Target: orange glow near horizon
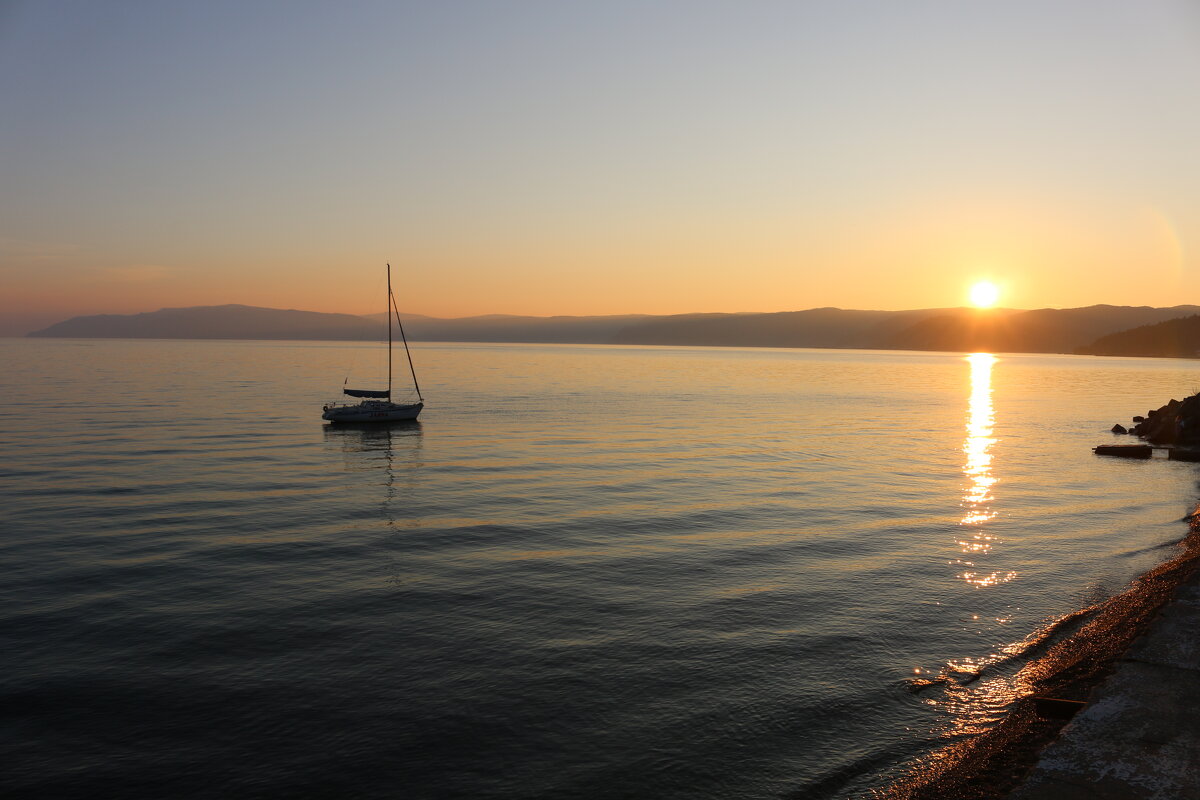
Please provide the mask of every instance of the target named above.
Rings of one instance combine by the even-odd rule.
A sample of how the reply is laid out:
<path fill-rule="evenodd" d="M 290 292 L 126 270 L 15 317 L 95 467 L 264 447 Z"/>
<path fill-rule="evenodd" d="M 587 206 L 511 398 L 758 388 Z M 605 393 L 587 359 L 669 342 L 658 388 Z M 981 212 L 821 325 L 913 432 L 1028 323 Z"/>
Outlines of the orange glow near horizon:
<path fill-rule="evenodd" d="M 1189 262 L 1186 234 L 1162 215 L 1063 215 L 1058 203 L 1012 196 L 988 205 L 935 196 L 917 200 L 901 215 L 886 215 L 874 208 L 849 209 L 836 218 L 793 216 L 766 208 L 750 211 L 684 208 L 632 220 L 601 208 L 594 219 L 548 215 L 542 236 L 516 236 L 512 226 L 474 224 L 465 242 L 436 227 L 388 235 L 352 226 L 305 252 L 289 241 L 256 242 L 244 236 L 199 243 L 184 255 L 176 251 L 170 228 L 143 232 L 130 244 L 97 243 L 72 245 L 0 238 L 0 313 L 48 316 L 42 325 L 84 314 L 131 314 L 173 307 L 233 304 L 334 313 L 377 314 L 381 265 L 392 262 L 401 311 L 445 318 L 492 314 L 563 316 L 801 311 L 821 307 L 870 310 L 909 310 L 1002 304 L 1010 308 L 1071 308 L 1099 303 L 1170 306 L 1200 289 L 1200 269 Z M 1130 263 L 1140 264 L 1135 294 L 1113 296 Z M 236 232 L 242 219 L 228 223 Z"/>
<path fill-rule="evenodd" d="M 366 242 L 353 249 L 340 240 L 303 253 L 288 241 L 239 245 L 201 244 L 181 256 L 166 233 L 139 232 L 140 239 L 127 248 L 113 244 L 68 246 L 0 238 L 0 314 L 44 315 L 41 326 L 82 314 L 131 314 L 171 307 L 235 304 L 334 313 L 373 314 L 382 311 L 377 302 L 382 264 L 392 262 L 401 311 L 445 318 L 492 314 L 563 316 L 801 311 L 821 307 L 872 310 L 903 310 L 1003 304 L 1010 308 L 1071 308 L 1099 303 L 1171 306 L 1200 288 L 1200 269 L 1189 263 L 1185 234 L 1158 217 L 1065 219 L 1052 203 L 1009 199 L 1019 212 L 929 198 L 893 221 L 874 209 L 848 210 L 838 219 L 800 220 L 765 208 L 753 219 L 736 210 L 718 217 L 689 208 L 633 220 L 598 215 L 595 220 L 546 218 L 555 235 L 519 237 L 494 225 L 476 227 L 466 243 L 438 229 L 407 231 L 396 239 L 353 227 L 337 235 Z M 1134 295 L 1113 296 L 1130 263 L 1137 263 L 1141 277 Z M 1059 219 L 1053 231 L 1038 226 L 1036 219 Z M 963 284 L 964 263 L 977 278 Z"/>

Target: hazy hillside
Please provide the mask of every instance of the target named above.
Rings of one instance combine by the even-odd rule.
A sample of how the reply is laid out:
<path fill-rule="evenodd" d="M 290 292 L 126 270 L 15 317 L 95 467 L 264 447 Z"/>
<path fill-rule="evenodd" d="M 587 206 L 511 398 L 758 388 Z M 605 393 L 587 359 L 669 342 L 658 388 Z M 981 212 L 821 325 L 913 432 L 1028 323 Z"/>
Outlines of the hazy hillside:
<path fill-rule="evenodd" d="M 905 311 L 876 311 L 823 308 L 779 313 L 693 314 L 660 317 L 637 315 L 590 317 L 534 317 L 495 315 L 450 319 L 403 314 L 407 336 L 413 341 L 441 341 L 607 343 L 688 346 L 745 346 L 1072 353 L 1121 331 L 1200 313 L 1200 307 L 1149 308 L 1100 305 L 1074 309 L 1007 310 L 931 309 Z M 43 337 L 275 339 L 374 340 L 385 337 L 384 315 L 360 316 L 228 305 L 169 309 L 140 314 L 76 317 L 28 335 Z M 1181 354 L 1183 328 L 1167 328 L 1135 354 L 1151 355 Z"/>
<path fill-rule="evenodd" d="M 920 320 L 947 312 L 942 310 L 890 311 L 868 311 L 819 308 L 804 311 L 757 314 L 695 314 L 648 318 L 645 322 L 627 326 L 614 337 L 613 343 L 637 344 L 712 346 L 758 346 L 836 348 L 885 348 L 898 332 Z"/>
<path fill-rule="evenodd" d="M 1078 352 L 1096 355 L 1165 357 L 1180 357 L 1193 358 L 1200 357 L 1200 316 L 1194 315 L 1189 317 L 1173 319 L 1155 324 L 1145 325 L 1102 337 L 1086 347 L 1079 348 Z"/>
<path fill-rule="evenodd" d="M 922 320 L 896 335 L 889 344 L 878 346 L 898 349 L 962 351 L 1071 353 L 1105 335 L 1138 326 L 1197 313 L 1200 307 L 1190 306 L 1163 308 L 1099 305 L 1072 309 L 1043 309 L 1028 311 L 1009 311 L 958 309 Z"/>
<path fill-rule="evenodd" d="M 717 314 L 659 317 L 624 328 L 613 341 L 632 344 L 761 346 L 1011 352 L 1071 353 L 1101 336 L 1137 326 L 1200 312 L 1200 306 L 1182 306 L 1164 309 L 1100 305 L 1082 308 L 1023 311 L 1006 309 L 933 309 L 895 312 L 849 310 L 826 308 L 769 314 Z"/>
<path fill-rule="evenodd" d="M 613 342 L 618 334 L 629 325 L 651 318 L 644 315 L 573 317 L 568 316 L 540 317 L 493 315 L 454 319 L 441 319 L 429 317 L 409 317 L 402 315 L 407 335 L 413 340 L 436 341 L 457 341 L 603 344 Z"/>
<path fill-rule="evenodd" d="M 129 315 L 100 315 L 76 317 L 27 334 L 32 337 L 266 339 L 319 339 L 342 340 L 377 339 L 387 335 L 382 323 L 354 315 L 264 308 L 232 304 L 228 305 L 162 309 L 158 311 Z"/>

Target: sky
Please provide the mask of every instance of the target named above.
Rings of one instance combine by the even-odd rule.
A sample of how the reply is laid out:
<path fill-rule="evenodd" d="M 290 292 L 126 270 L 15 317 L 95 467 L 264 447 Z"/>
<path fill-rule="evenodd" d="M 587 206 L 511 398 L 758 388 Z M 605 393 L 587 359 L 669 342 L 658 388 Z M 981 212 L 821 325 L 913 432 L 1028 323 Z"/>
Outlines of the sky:
<path fill-rule="evenodd" d="M 1167 306 L 1200 301 L 1200 7 L 1198 0 L 1008 0 L 1004 2 L 820 0 L 686 0 L 363 2 L 0 0 L 0 334 L 20 332 L 75 315 L 229 303 L 352 313 L 379 312 L 384 263 L 392 263 L 402 310 L 439 316 L 783 311 L 820 307 L 895 309 L 961 306 L 976 280 L 994 280 L 1004 307 L 1029 308 L 1110 304 Z"/>

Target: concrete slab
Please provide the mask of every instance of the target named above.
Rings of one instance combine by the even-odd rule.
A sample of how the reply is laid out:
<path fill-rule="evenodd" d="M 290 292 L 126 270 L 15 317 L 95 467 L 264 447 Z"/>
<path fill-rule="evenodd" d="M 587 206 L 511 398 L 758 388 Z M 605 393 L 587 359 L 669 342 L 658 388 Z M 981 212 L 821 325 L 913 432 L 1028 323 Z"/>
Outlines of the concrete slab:
<path fill-rule="evenodd" d="M 1197 797 L 1200 777 L 1200 767 L 1195 766 L 1195 749 L 1187 745 L 1130 746 L 1119 741 L 1103 739 L 1092 742 L 1084 752 L 1068 752 L 1051 745 L 1024 786 L 1011 795 L 1012 800 L 1063 800 L 1065 796 L 1087 798 L 1111 798 L 1115 800 L 1180 800 Z"/>
<path fill-rule="evenodd" d="M 1164 608 L 1148 633 L 1136 641 L 1125 656 L 1127 660 L 1171 667 L 1184 670 L 1196 670 L 1200 662 L 1200 605 L 1186 602 L 1176 602 Z"/>
<path fill-rule="evenodd" d="M 1010 795 L 1010 800 L 1175 800 L 1200 797 L 1200 641 L 1200 575 L 1182 586 L 1145 635 L 1136 642 L 1111 676 L 1094 691 L 1087 704 L 1044 751 L 1026 781 Z"/>
<path fill-rule="evenodd" d="M 1185 800 L 1194 796 L 1189 790 L 1174 794 L 1168 792 L 1180 791 L 1180 787 L 1163 787 L 1164 793 L 1158 793 L 1155 789 L 1130 786 L 1127 782 L 1117 780 L 1110 782 L 1105 781 L 1074 783 L 1061 778 L 1040 776 L 1033 778 L 1018 793 L 1010 796 L 1015 799 L 1019 797 L 1024 800 Z"/>
<path fill-rule="evenodd" d="M 1200 672 L 1137 662 L 1127 662 L 1119 665 L 1115 673 L 1099 689 L 1084 709 L 1078 713 L 1068 726 L 1055 744 L 1062 744 L 1062 752 L 1085 751 L 1097 742 L 1112 740 L 1126 746 L 1187 742 L 1195 738 L 1200 726 Z"/>
<path fill-rule="evenodd" d="M 1175 599 L 1171 602 L 1182 603 L 1191 603 L 1200 606 L 1200 583 L 1194 581 L 1190 581 L 1185 583 L 1175 590 Z"/>

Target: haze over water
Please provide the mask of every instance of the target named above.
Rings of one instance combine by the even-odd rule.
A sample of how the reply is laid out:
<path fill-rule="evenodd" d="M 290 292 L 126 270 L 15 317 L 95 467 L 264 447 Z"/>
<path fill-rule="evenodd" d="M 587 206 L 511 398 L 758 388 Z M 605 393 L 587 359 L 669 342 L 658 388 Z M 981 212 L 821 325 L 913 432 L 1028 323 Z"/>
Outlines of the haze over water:
<path fill-rule="evenodd" d="M 823 798 L 861 795 L 943 743 L 978 729 L 1003 712 L 1029 640 L 1055 619 L 1112 594 L 1170 554 L 1197 494 L 1194 464 L 1097 459 L 1089 451 L 1115 422 L 1196 390 L 1189 366 L 1178 361 L 938 353 L 421 344 L 413 351 L 428 404 L 417 426 L 335 429 L 320 423 L 320 404 L 333 398 L 349 365 L 378 361 L 377 343 L 0 340 L 9 383 L 0 412 L 6 527 L 1 632 L 10 663 L 0 676 L 6 718 L 0 790 L 17 796 L 542 798 Z"/>

